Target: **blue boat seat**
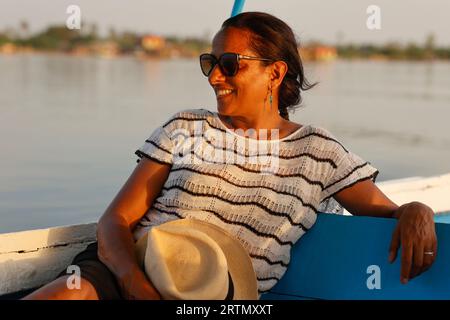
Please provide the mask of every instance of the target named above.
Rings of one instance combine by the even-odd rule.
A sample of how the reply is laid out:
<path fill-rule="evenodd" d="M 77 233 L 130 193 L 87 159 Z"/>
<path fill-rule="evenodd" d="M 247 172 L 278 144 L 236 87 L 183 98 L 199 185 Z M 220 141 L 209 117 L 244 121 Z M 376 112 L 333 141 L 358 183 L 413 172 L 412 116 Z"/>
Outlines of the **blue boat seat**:
<path fill-rule="evenodd" d="M 312 299 L 450 299 L 450 224 L 436 223 L 436 230 L 438 238 L 438 251 L 436 259 L 432 267 L 426 272 L 411 280 L 405 285 L 400 282 L 401 251 L 399 250 L 396 261 L 391 265 L 388 261 L 388 253 L 392 234 L 397 223 L 396 219 L 334 215 L 319 212 L 316 224 L 298 241 L 292 249 L 291 260 L 288 269 L 283 277 L 271 291 L 262 295 L 261 299 L 285 300 Z"/>

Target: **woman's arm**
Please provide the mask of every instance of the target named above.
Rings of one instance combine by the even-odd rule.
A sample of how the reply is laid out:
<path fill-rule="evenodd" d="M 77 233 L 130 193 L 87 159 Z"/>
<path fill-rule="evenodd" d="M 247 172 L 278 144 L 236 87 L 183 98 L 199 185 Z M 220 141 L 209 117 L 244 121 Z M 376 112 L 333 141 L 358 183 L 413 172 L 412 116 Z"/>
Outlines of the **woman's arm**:
<path fill-rule="evenodd" d="M 435 231 L 434 216 L 433 210 L 424 204 L 417 202 L 413 202 L 405 204 L 399 207 L 387 197 L 382 192 L 371 180 L 365 180 L 343 190 L 334 195 L 334 198 L 350 212 L 354 215 L 358 215 L 378 217 L 388 217 L 397 218 L 398 222 L 393 234 L 389 251 L 389 259 L 391 263 L 396 259 L 398 248 L 402 245 L 401 282 L 406 283 L 410 279 L 418 275 L 429 268 L 435 260 L 437 251 L 437 239 Z"/>
<path fill-rule="evenodd" d="M 333 196 L 334 198 L 353 215 L 380 217 L 393 217 L 394 213 L 399 207 L 393 202 L 369 179 L 360 182 L 339 192 Z"/>
<path fill-rule="evenodd" d="M 164 165 L 143 157 L 126 182 L 100 219 L 98 225 L 97 234 L 100 260 L 111 270 L 118 280 L 125 298 L 132 299 L 158 299 L 159 295 L 148 280 L 137 262 L 134 247 L 135 243 L 132 234 L 132 230 L 151 206 L 161 190 L 168 176 L 170 169 L 170 165 Z"/>

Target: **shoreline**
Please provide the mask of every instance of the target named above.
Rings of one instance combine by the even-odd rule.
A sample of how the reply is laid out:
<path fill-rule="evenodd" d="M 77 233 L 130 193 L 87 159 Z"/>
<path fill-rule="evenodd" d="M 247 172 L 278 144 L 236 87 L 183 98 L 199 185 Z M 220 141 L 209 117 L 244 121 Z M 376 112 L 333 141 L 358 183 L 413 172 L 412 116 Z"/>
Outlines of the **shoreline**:
<path fill-rule="evenodd" d="M 31 50 L 19 50 L 14 52 L 4 52 L 0 51 L 0 57 L 23 56 L 56 56 L 60 57 L 83 58 L 115 59 L 132 58 L 137 60 L 150 61 L 160 61 L 183 60 L 195 60 L 199 58 L 196 56 L 153 56 L 139 53 L 141 52 L 126 54 L 83 54 L 67 52 L 55 51 Z M 337 62 L 385 62 L 390 63 L 394 62 L 423 63 L 450 63 L 450 59 L 441 59 L 437 58 L 429 59 L 398 59 L 381 57 L 373 58 L 362 58 L 360 57 L 352 58 L 337 57 L 337 58 L 328 60 L 312 59 L 306 59 L 302 58 L 302 62 L 316 63 L 331 64 Z"/>

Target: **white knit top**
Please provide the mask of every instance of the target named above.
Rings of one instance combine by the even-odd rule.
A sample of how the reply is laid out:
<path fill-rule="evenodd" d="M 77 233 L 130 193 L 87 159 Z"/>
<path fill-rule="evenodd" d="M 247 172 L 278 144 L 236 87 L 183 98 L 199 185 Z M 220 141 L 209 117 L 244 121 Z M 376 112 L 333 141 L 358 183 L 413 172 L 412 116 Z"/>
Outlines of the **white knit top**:
<path fill-rule="evenodd" d="M 375 181 L 378 171 L 372 166 L 345 148 L 339 141 L 323 128 L 305 125 L 285 138 L 269 140 L 258 140 L 246 137 L 226 127 L 216 113 L 203 109 L 192 109 L 176 113 L 164 124 L 156 129 L 136 153 L 140 158 L 146 157 L 155 161 L 171 165 L 171 170 L 160 194 L 134 230 L 134 238 L 138 239 L 153 226 L 175 219 L 184 218 L 193 218 L 216 224 L 235 236 L 249 252 L 256 274 L 260 293 L 270 290 L 284 274 L 290 262 L 290 250 L 297 240 L 315 224 L 317 212 L 324 207 L 325 200 L 332 200 L 335 193 L 360 181 L 368 179 Z"/>

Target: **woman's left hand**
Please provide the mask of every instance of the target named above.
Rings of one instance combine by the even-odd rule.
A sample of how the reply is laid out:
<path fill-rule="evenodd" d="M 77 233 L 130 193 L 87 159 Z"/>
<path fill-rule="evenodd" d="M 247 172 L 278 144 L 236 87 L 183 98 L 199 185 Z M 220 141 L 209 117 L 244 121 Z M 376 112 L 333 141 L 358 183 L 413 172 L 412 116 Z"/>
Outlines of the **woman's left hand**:
<path fill-rule="evenodd" d="M 411 279 L 417 276 L 429 268 L 436 258 L 437 250 L 437 240 L 434 221 L 434 213 L 432 209 L 420 202 L 413 202 L 402 205 L 398 208 L 394 214 L 398 222 L 393 234 L 390 249 L 389 260 L 391 263 L 395 261 L 399 247 L 402 246 L 401 263 L 401 282 L 405 284 Z"/>

